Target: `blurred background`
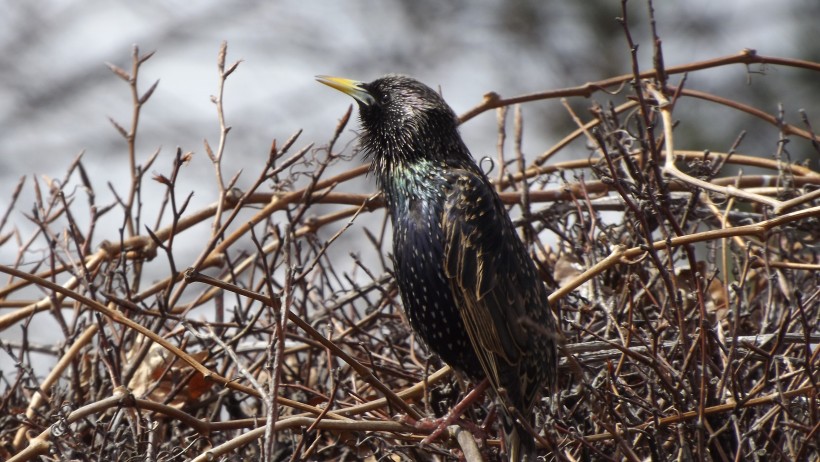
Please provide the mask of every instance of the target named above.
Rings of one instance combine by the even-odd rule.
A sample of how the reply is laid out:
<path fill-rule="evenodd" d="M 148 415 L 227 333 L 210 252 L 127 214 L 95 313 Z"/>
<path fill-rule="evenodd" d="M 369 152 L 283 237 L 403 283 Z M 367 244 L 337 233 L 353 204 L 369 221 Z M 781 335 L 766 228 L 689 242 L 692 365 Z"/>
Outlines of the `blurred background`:
<path fill-rule="evenodd" d="M 86 164 L 102 167 L 125 153 L 125 143 L 108 121 L 109 116 L 127 127 L 132 105 L 127 85 L 108 70 L 107 61 L 130 71 L 131 47 L 136 43 L 142 52 L 157 51 L 140 75 L 143 90 L 159 78 L 159 86 L 144 110 L 140 124 L 138 149 L 145 158 L 159 148 L 162 155 L 172 156 L 177 146 L 197 154 L 191 168 L 211 171 L 201 140 L 218 140 L 218 126 L 210 96 L 216 92 L 216 56 L 220 42 L 228 41 L 228 61 L 244 60 L 228 81 L 225 94 L 227 122 L 233 127 L 226 156 L 243 168 L 265 159 L 272 138 L 282 140 L 303 128 L 302 144 L 325 141 L 351 100 L 313 81 L 314 74 L 338 75 L 368 81 L 388 72 L 406 73 L 440 89 L 459 114 L 480 102 L 483 94 L 491 90 L 507 96 L 577 85 L 630 71 L 629 54 L 622 30 L 614 18 L 622 15 L 619 0 L 588 0 L 581 2 L 530 0 L 435 1 L 421 0 L 390 2 L 352 1 L 150 1 L 130 2 L 51 0 L 24 2 L 6 0 L 0 5 L 0 201 L 8 199 L 11 184 L 21 175 L 44 174 L 58 177 L 77 154 L 83 151 Z M 656 16 L 668 66 L 733 54 L 745 48 L 757 49 L 758 54 L 820 60 L 820 3 L 812 0 L 773 2 L 767 0 L 695 1 L 655 3 Z M 733 97 L 772 113 L 780 101 L 793 122 L 798 108 L 815 108 L 820 86 L 815 80 L 786 78 L 790 70 L 770 69 L 766 75 L 752 75 L 753 87 L 747 86 L 746 68 L 738 66 L 692 75 L 688 87 Z M 525 152 L 538 154 L 572 125 L 556 100 L 525 105 Z M 647 26 L 645 1 L 628 2 L 630 25 L 644 69 L 651 67 L 652 48 Z M 487 113 L 462 128 L 475 155 L 495 150 L 495 114 Z M 698 141 L 687 148 L 726 146 L 745 127 L 722 118 L 720 124 L 702 123 Z M 127 175 L 128 171 L 105 169 L 106 176 Z"/>
<path fill-rule="evenodd" d="M 213 168 L 204 152 L 203 140 L 218 144 L 219 126 L 211 96 L 217 92 L 216 57 L 221 41 L 228 41 L 228 62 L 243 61 L 227 82 L 224 99 L 227 124 L 232 126 L 225 154 L 225 176 L 244 170 L 238 185 L 243 188 L 256 179 L 274 138 L 281 142 L 303 128 L 296 149 L 311 143 L 323 146 L 352 100 L 314 81 L 314 74 L 328 74 L 369 81 L 387 73 L 405 73 L 439 89 L 458 114 L 478 104 L 489 90 L 507 96 L 567 87 L 631 72 L 630 54 L 619 22 L 621 2 L 613 0 L 557 1 L 533 0 L 457 1 L 420 0 L 389 2 L 357 1 L 165 1 L 115 2 L 99 0 L 0 1 L 0 214 L 5 213 L 17 180 L 27 176 L 27 185 L 1 234 L 17 229 L 22 240 L 36 229 L 25 217 L 33 202 L 32 181 L 61 177 L 80 152 L 97 191 L 99 204 L 115 200 L 106 183 L 116 189 L 130 182 L 126 143 L 107 118 L 128 128 L 132 112 L 130 88 L 104 64 L 110 62 L 130 72 L 132 47 L 157 53 L 141 68 L 140 89 L 145 92 L 156 79 L 160 84 L 142 111 L 137 140 L 138 162 L 144 162 L 158 149 L 160 154 L 150 173 L 167 173 L 177 147 L 195 154 L 177 184 L 181 192 L 195 191 L 189 211 L 214 202 Z M 729 55 L 750 47 L 762 55 L 820 61 L 820 2 L 813 0 L 774 2 L 770 0 L 655 2 L 656 18 L 667 67 Z M 805 109 L 816 127 L 820 126 L 816 74 L 775 67 L 752 73 L 740 65 L 692 74 L 686 87 L 729 97 L 776 115 L 780 103 L 787 121 L 801 126 L 798 109 Z M 740 152 L 770 157 L 777 147 L 777 129 L 734 111 L 695 101 L 682 101 L 674 113 L 682 122 L 676 148 L 727 150 L 743 129 L 749 132 Z M 558 100 L 524 105 L 524 153 L 535 157 L 576 127 Z M 496 154 L 496 115 L 491 110 L 463 125 L 464 138 L 476 157 Z M 627 20 L 644 70 L 652 66 L 652 46 L 645 1 L 629 1 Z M 145 209 L 155 209 L 165 187 L 148 181 L 143 199 Z M 19 242 L 12 238 L 0 247 L 0 264 L 15 261 Z M 184 268 L 200 250 L 201 242 L 189 240 L 175 249 L 191 251 L 178 262 Z M 121 222 L 111 219 L 109 230 L 101 229 L 96 236 L 116 240 Z M 349 146 L 355 139 L 356 122 L 350 124 L 339 146 Z M 564 158 L 589 155 L 582 143 L 563 152 Z M 584 117 L 590 101 L 580 99 L 569 102 Z M 359 192 L 376 191 L 371 181 L 362 179 Z M 609 95 L 599 92 L 593 99 L 605 103 Z M 813 155 L 796 149 L 795 158 Z"/>

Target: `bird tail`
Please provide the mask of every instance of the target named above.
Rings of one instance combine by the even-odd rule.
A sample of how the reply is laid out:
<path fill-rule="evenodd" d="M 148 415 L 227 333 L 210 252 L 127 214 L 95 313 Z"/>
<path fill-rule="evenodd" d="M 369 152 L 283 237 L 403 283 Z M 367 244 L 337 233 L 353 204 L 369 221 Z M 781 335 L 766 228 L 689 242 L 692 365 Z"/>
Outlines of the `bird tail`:
<path fill-rule="evenodd" d="M 504 412 L 503 423 L 505 435 L 507 458 L 509 462 L 536 462 L 536 449 L 535 440 L 526 428 Z"/>

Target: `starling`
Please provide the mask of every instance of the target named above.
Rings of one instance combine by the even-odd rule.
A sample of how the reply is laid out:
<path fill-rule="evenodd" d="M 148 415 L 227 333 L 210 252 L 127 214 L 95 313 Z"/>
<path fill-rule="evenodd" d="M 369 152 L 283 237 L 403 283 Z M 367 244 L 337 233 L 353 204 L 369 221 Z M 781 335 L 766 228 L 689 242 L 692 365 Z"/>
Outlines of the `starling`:
<path fill-rule="evenodd" d="M 318 81 L 353 97 L 358 102 L 362 131 L 359 140 L 385 198 L 393 226 L 394 268 L 406 316 L 418 337 L 449 365 L 474 380 L 487 378 L 503 406 L 502 416 L 510 461 L 535 460 L 535 439 L 516 418 L 517 413 L 531 423 L 533 406 L 541 390 L 553 385 L 556 372 L 555 322 L 550 311 L 547 291 L 492 184 L 476 163 L 459 135 L 457 116 L 438 93 L 413 78 L 389 74 L 367 84 L 337 77 L 317 76 Z"/>

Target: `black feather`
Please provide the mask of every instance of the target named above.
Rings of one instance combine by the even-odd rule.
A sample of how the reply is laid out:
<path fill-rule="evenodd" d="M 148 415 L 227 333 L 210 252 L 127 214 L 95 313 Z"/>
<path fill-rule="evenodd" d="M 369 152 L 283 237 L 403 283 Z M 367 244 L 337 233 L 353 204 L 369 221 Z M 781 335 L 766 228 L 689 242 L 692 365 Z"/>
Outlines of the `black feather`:
<path fill-rule="evenodd" d="M 406 315 L 417 335 L 448 364 L 476 380 L 486 377 L 504 404 L 504 424 L 511 460 L 534 460 L 535 441 L 507 409 L 512 407 L 529 420 L 537 396 L 553 384 L 556 371 L 555 324 L 549 308 L 546 289 L 497 194 L 486 176 L 479 168 L 458 133 L 458 118 L 437 92 L 416 80 L 403 76 L 389 75 L 367 84 L 333 78 L 319 78 L 323 82 L 354 96 L 359 102 L 362 127 L 361 142 L 386 199 L 394 230 L 395 271 Z"/>

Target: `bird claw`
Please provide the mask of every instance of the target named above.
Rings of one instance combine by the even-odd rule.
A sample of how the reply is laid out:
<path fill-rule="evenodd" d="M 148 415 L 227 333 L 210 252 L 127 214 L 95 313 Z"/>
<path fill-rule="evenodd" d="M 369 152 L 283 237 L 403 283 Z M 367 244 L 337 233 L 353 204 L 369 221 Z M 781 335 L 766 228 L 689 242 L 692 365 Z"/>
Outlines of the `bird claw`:
<path fill-rule="evenodd" d="M 486 430 L 472 422 L 461 419 L 459 415 L 452 415 L 442 418 L 427 418 L 416 421 L 412 424 L 415 428 L 423 432 L 429 432 L 428 436 L 423 439 L 421 445 L 430 445 L 442 439 L 446 439 L 454 436 L 455 431 L 450 431 L 460 427 L 482 438 L 486 438 L 487 434 Z M 444 434 L 449 431 L 445 438 L 443 438 Z"/>
<path fill-rule="evenodd" d="M 446 432 L 448 428 L 458 417 L 457 415 L 454 420 L 448 416 L 447 418 L 431 419 L 424 419 L 425 421 L 418 421 L 416 428 L 418 428 L 425 431 L 432 430 L 430 434 L 422 440 L 421 445 L 429 445 L 441 438 L 442 434 Z"/>
<path fill-rule="evenodd" d="M 423 433 L 429 433 L 422 442 L 423 445 L 428 445 L 438 440 L 442 434 L 453 421 L 457 420 L 458 416 L 449 416 L 445 418 L 424 418 L 417 420 L 405 415 L 400 418 L 401 422 L 411 426 Z"/>

